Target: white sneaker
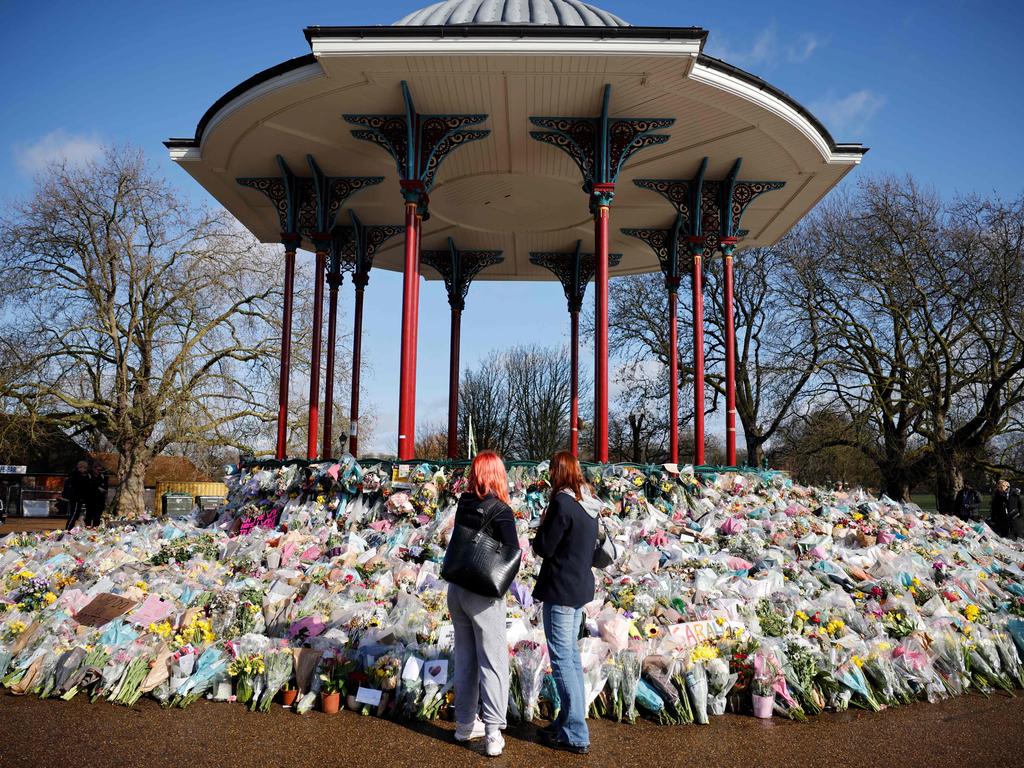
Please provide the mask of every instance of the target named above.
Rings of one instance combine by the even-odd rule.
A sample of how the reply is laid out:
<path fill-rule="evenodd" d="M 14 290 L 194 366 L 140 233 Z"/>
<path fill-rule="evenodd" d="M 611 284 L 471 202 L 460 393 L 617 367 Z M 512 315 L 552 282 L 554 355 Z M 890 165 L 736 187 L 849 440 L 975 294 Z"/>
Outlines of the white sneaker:
<path fill-rule="evenodd" d="M 485 747 L 485 754 L 490 757 L 501 756 L 505 743 L 504 739 L 499 731 L 486 736 Z"/>
<path fill-rule="evenodd" d="M 485 727 L 482 721 L 477 717 L 474 722 L 468 725 L 457 724 L 455 732 L 455 739 L 460 742 L 465 742 L 481 738 L 485 736 Z"/>

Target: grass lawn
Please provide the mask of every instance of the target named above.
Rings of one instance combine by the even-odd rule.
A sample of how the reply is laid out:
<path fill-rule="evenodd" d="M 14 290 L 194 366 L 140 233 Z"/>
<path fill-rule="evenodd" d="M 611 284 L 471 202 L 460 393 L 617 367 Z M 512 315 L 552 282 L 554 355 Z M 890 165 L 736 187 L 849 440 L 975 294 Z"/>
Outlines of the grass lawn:
<path fill-rule="evenodd" d="M 922 508 L 922 510 L 936 512 L 936 498 L 934 494 L 912 494 L 912 501 Z M 981 496 L 982 501 L 980 510 L 984 517 L 988 515 L 991 505 L 991 495 L 983 493 Z"/>

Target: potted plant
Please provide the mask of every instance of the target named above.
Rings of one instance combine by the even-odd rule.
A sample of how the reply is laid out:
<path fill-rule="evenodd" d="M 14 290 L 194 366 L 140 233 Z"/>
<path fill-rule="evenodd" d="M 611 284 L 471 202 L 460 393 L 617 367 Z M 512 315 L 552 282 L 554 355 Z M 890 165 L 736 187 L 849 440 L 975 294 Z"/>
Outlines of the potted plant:
<path fill-rule="evenodd" d="M 339 711 L 341 699 L 345 694 L 347 689 L 347 679 L 352 663 L 342 658 L 333 657 L 324 660 L 321 665 L 321 671 L 319 677 L 321 684 L 320 688 L 321 706 L 322 711 L 327 714 L 335 714 Z"/>
<path fill-rule="evenodd" d="M 290 679 L 289 681 L 285 683 L 281 690 L 281 698 L 282 706 L 287 707 L 291 707 L 294 703 L 297 697 L 298 691 Z"/>

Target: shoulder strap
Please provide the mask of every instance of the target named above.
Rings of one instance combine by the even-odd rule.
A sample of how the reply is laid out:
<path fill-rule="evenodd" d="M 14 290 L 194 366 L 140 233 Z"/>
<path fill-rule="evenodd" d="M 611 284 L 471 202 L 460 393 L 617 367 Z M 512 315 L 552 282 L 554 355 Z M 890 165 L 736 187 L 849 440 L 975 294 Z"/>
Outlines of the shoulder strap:
<path fill-rule="evenodd" d="M 487 501 L 476 510 L 481 514 L 482 522 L 479 530 L 483 531 L 487 530 L 502 510 L 503 502 L 496 498 Z M 488 514 L 483 512 L 488 504 L 491 510 Z"/>

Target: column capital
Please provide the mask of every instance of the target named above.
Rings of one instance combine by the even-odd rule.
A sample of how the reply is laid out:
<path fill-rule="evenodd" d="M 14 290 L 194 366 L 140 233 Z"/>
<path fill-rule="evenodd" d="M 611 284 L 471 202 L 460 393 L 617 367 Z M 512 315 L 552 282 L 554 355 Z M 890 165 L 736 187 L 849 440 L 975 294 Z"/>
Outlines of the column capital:
<path fill-rule="evenodd" d="M 301 246 L 301 236 L 295 232 L 282 232 L 280 238 L 286 252 L 294 253 Z"/>

